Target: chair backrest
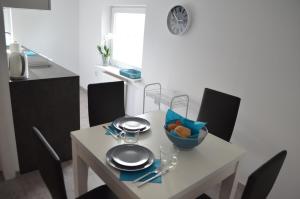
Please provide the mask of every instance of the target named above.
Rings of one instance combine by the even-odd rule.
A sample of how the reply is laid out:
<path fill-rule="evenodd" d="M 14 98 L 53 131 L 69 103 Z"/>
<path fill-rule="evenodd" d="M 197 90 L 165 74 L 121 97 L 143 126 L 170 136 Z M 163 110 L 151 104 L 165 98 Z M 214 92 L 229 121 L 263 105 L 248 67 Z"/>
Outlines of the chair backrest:
<path fill-rule="evenodd" d="M 67 199 L 66 191 L 64 182 L 63 173 L 61 165 L 60 159 L 57 154 L 39 130 L 35 127 L 33 127 L 33 131 L 37 141 L 36 152 L 37 152 L 38 168 L 39 171 L 41 176 L 45 183 L 53 199 Z"/>
<path fill-rule="evenodd" d="M 88 85 L 88 104 L 89 120 L 90 126 L 94 126 L 105 123 L 110 122 L 120 117 L 125 116 L 124 99 L 124 81 L 118 81 L 116 82 L 112 82 L 92 84 Z"/>
<path fill-rule="evenodd" d="M 242 199 L 266 199 L 266 198 L 270 192 L 275 182 L 280 171 L 287 154 L 287 151 L 284 150 L 279 153 L 265 163 L 263 165 L 250 175 L 246 184 L 242 197 Z"/>
<path fill-rule="evenodd" d="M 207 122 L 207 127 L 210 133 L 229 142 L 231 138 L 235 124 L 238 113 L 240 103 L 241 99 L 237 97 L 224 93 L 207 88 L 205 88 L 199 113 L 197 121 Z"/>

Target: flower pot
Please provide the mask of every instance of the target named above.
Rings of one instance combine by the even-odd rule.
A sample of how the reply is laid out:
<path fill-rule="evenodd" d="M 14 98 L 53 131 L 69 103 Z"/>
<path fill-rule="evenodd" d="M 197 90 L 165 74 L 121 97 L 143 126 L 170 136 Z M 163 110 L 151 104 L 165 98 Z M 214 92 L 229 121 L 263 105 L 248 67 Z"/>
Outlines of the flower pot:
<path fill-rule="evenodd" d="M 108 66 L 110 63 L 110 57 L 108 57 L 102 56 L 102 60 L 103 66 Z"/>

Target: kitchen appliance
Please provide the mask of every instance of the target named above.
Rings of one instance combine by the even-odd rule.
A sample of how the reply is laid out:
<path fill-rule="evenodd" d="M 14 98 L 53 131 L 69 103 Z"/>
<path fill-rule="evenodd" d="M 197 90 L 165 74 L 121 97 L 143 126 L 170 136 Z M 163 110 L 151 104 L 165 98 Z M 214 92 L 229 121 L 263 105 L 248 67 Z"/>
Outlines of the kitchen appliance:
<path fill-rule="evenodd" d="M 23 52 L 21 50 L 20 44 L 16 42 L 15 42 L 11 44 L 10 44 L 8 53 L 8 60 L 9 74 L 11 79 L 26 79 L 29 77 L 28 64 L 28 60 L 27 55 Z"/>

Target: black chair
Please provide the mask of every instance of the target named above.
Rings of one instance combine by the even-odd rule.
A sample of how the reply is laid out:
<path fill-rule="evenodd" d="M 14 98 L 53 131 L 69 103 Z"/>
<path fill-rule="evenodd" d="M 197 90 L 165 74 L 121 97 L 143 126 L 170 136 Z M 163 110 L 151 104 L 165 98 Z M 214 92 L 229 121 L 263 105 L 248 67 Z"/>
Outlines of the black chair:
<path fill-rule="evenodd" d="M 266 199 L 272 188 L 277 178 L 285 159 L 287 154 L 287 150 L 283 150 L 261 166 L 249 176 L 243 193 L 242 195 L 242 199 Z M 210 199 L 210 197 L 205 194 L 204 194 L 197 198 L 198 199 Z"/>
<path fill-rule="evenodd" d="M 207 122 L 207 127 L 210 133 L 224 140 L 229 142 L 231 138 L 235 124 L 238 112 L 241 99 L 237 97 L 224 93 L 207 88 L 205 88 L 199 113 L 197 120 Z"/>
<path fill-rule="evenodd" d="M 89 119 L 90 127 L 105 123 L 110 122 L 120 117 L 125 116 L 124 99 L 124 81 L 119 81 L 117 82 L 112 82 L 93 84 L 88 85 L 88 103 Z"/>
<path fill-rule="evenodd" d="M 41 176 L 49 190 L 50 193 L 53 199 L 67 199 L 67 196 L 64 181 L 63 173 L 59 156 L 47 141 L 40 131 L 35 127 L 33 127 L 33 131 L 36 138 L 37 147 L 36 147 L 38 163 L 38 168 Z M 102 199 L 100 198 L 107 199 L 117 199 L 117 196 L 105 185 L 96 188 L 86 193 L 77 199 L 95 199 L 93 198 Z"/>
<path fill-rule="evenodd" d="M 286 152 L 285 150 L 280 152 L 250 175 L 246 184 L 242 197 L 242 199 L 264 199 L 267 197 L 271 190 L 277 178 L 285 159 L 287 154 L 287 150 Z"/>

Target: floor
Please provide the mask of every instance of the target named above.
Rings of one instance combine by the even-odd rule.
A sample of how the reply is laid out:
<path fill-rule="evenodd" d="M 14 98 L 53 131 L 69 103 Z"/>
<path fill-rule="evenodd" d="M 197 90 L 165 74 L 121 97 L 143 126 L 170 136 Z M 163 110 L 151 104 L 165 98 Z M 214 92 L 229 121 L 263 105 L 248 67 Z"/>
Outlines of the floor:
<path fill-rule="evenodd" d="M 20 176 L 12 180 L 4 181 L 1 172 L 0 175 L 0 198 L 7 199 L 52 199 L 47 189 L 38 172 L 34 171 Z M 73 162 L 69 161 L 62 164 L 65 181 L 68 198 L 74 198 L 74 191 L 73 174 L 72 163 Z M 86 91 L 80 89 L 80 112 L 81 128 L 85 128 L 89 127 L 88 117 L 88 113 L 87 96 Z M 91 170 L 89 170 L 88 185 L 89 190 L 103 184 L 102 180 Z M 207 192 L 207 193 L 214 198 L 217 198 L 217 194 L 218 186 L 215 187 Z M 243 190 L 243 186 L 239 184 L 237 193 L 235 198 L 240 199 Z"/>

